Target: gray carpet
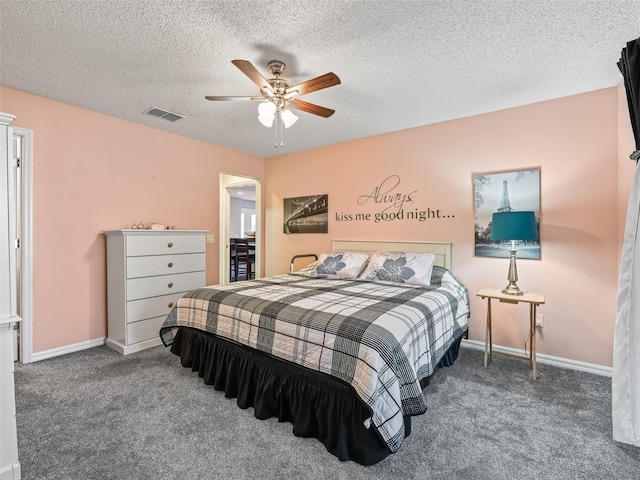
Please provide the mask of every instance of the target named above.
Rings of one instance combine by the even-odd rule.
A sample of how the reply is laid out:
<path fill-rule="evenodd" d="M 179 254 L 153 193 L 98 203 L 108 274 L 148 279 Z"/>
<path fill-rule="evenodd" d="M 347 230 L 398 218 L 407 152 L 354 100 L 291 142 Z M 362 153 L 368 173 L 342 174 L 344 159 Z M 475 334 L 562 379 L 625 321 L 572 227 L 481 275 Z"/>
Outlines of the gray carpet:
<path fill-rule="evenodd" d="M 179 363 L 179 359 L 161 346 L 124 357 L 103 346 L 27 365 L 16 365 L 16 396 L 19 454 L 24 480 L 66 479 L 355 479 L 591 479 L 640 479 L 640 450 L 611 440 L 611 379 L 539 364 L 539 381 L 532 381 L 525 361 L 497 356 L 487 369 L 482 369 L 482 352 L 463 348 L 455 366 L 439 371 L 425 391 L 430 405 L 426 414 L 413 419 L 413 432 L 397 453 L 370 468 L 335 459 L 318 440 L 298 438 L 291 433 L 292 424 L 256 420 L 251 409 L 242 410 Z"/>

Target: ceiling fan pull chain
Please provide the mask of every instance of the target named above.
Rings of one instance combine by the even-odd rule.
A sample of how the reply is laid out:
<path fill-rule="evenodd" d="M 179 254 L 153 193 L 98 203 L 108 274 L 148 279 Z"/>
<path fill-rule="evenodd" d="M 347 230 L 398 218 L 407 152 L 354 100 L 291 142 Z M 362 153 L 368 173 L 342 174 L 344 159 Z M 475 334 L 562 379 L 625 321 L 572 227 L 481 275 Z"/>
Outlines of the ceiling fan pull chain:
<path fill-rule="evenodd" d="M 283 126 L 282 121 L 280 115 L 280 111 L 278 110 L 275 115 L 274 124 L 275 144 L 275 148 L 283 147 L 282 134 L 283 130 Z"/>

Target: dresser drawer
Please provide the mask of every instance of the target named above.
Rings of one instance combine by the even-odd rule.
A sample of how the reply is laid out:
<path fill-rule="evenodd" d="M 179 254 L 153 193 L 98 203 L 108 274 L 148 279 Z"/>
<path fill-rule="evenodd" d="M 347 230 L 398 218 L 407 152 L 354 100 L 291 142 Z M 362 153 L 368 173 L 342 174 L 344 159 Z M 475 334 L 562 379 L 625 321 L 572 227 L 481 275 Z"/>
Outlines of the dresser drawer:
<path fill-rule="evenodd" d="M 155 317 L 161 316 L 165 318 L 179 299 L 183 296 L 185 292 L 181 292 L 171 295 L 166 295 L 127 302 L 127 316 L 126 323 L 128 324 Z"/>
<path fill-rule="evenodd" d="M 205 270 L 205 253 L 195 253 L 193 254 L 186 254 L 147 256 L 127 257 L 127 278 L 133 278 L 189 272 L 201 271 Z"/>
<path fill-rule="evenodd" d="M 205 252 L 205 235 L 193 235 L 166 234 L 161 234 L 133 236 L 127 238 L 126 251 L 126 256 L 164 255 L 186 253 Z"/>
<path fill-rule="evenodd" d="M 127 324 L 127 344 L 132 344 L 148 340 L 155 338 L 159 338 L 159 330 L 166 317 L 165 316 L 161 316 Z"/>
<path fill-rule="evenodd" d="M 206 281 L 205 271 L 165 275 L 153 277 L 147 277 L 131 279 L 127 279 L 127 301 L 163 295 L 171 294 L 175 292 L 184 292 L 204 286 Z"/>

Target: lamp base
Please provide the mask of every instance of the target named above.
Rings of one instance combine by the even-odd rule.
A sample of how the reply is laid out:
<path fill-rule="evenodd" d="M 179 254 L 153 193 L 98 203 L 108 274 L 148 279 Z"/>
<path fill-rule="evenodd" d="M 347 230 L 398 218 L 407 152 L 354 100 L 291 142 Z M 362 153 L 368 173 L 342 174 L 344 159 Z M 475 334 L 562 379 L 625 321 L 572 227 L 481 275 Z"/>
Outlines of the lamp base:
<path fill-rule="evenodd" d="M 519 288 L 515 282 L 510 282 L 508 286 L 503 289 L 502 292 L 503 294 L 512 295 L 524 295 L 525 292 L 519 289 Z"/>
<path fill-rule="evenodd" d="M 512 247 L 510 251 L 510 264 L 508 277 L 509 285 L 503 289 L 502 292 L 504 294 L 517 296 L 518 295 L 522 295 L 526 293 L 520 290 L 516 283 L 518 279 L 517 269 L 516 262 L 516 256 L 515 243 L 516 242 L 512 241 Z"/>

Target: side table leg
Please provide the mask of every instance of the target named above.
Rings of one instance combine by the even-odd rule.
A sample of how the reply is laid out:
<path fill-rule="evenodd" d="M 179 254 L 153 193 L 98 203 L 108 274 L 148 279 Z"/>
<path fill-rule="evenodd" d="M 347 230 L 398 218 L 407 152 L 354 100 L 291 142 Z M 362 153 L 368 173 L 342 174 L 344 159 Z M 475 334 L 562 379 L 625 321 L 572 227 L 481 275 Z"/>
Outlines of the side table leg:
<path fill-rule="evenodd" d="M 487 315 L 486 326 L 485 341 L 484 364 L 484 368 L 486 368 L 488 363 L 488 359 L 492 354 L 492 349 L 491 326 L 491 298 L 487 298 Z"/>
<path fill-rule="evenodd" d="M 533 378 L 535 381 L 537 377 L 536 362 L 536 315 L 537 305 L 534 303 L 530 303 L 530 343 L 531 347 L 530 356 L 530 364 L 533 371 Z"/>

